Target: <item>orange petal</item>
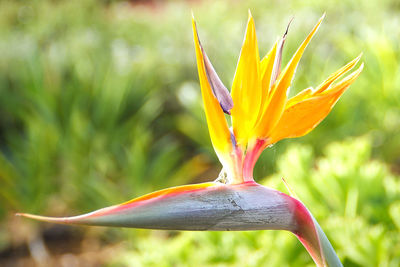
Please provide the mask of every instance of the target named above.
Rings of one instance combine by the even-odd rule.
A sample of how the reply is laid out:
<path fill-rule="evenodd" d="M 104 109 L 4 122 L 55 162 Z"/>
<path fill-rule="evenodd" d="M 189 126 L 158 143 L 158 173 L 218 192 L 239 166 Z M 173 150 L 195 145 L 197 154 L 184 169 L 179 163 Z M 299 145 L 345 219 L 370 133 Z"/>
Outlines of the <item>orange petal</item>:
<path fill-rule="evenodd" d="M 227 153 L 232 151 L 231 135 L 223 112 L 218 101 L 214 95 L 212 91 L 211 86 L 209 82 L 205 68 L 204 59 L 202 51 L 197 32 L 196 24 L 193 18 L 192 23 L 194 38 L 198 70 L 201 89 L 204 105 L 207 122 L 212 143 L 214 148 L 219 155 L 218 152 Z"/>
<path fill-rule="evenodd" d="M 238 143 L 242 147 L 246 146 L 248 139 L 248 137 L 256 122 L 258 117 L 258 113 L 261 103 L 262 94 L 260 76 L 260 61 L 255 27 L 253 19 L 249 11 L 249 16 L 245 39 L 241 50 L 241 54 L 238 63 L 235 76 L 232 87 L 232 96 L 234 105 L 231 111 L 232 117 L 232 124 L 234 133 Z"/>
<path fill-rule="evenodd" d="M 269 99 L 268 105 L 257 126 L 254 132 L 256 136 L 260 138 L 264 138 L 268 136 L 274 128 L 282 115 L 286 102 L 287 96 L 287 92 L 290 85 L 296 69 L 298 64 L 305 49 L 315 33 L 319 27 L 325 15 L 323 15 L 315 26 L 311 32 L 303 42 L 294 55 L 291 60 L 281 74 L 278 80 L 272 90 L 271 95 Z"/>
<path fill-rule="evenodd" d="M 321 93 L 327 89 L 332 83 L 344 74 L 353 68 L 358 62 L 362 55 L 360 54 L 359 56 L 332 74 L 319 86 L 316 89 L 313 93 L 313 95 L 317 95 Z"/>
<path fill-rule="evenodd" d="M 343 93 L 356 79 L 360 74 L 363 68 L 363 65 L 359 66 L 361 67 L 330 89 L 325 91 L 323 94 L 309 98 L 286 108 L 281 118 L 269 137 L 269 144 L 275 143 L 284 138 L 290 138 L 303 136 L 313 129 L 327 116 L 339 98 Z"/>
<path fill-rule="evenodd" d="M 320 85 L 314 90 L 311 88 L 304 89 L 304 90 L 300 92 L 295 96 L 288 100 L 286 104 L 285 109 L 287 109 L 293 105 L 309 97 L 318 95 L 325 91 L 326 89 L 330 87 L 330 85 L 344 74 L 353 68 L 358 62 L 361 56 L 360 54 L 359 56 L 338 70 L 332 74 Z"/>
<path fill-rule="evenodd" d="M 342 87 L 345 87 L 344 90 L 348 88 L 357 78 L 361 73 L 363 69 L 364 65 L 364 63 L 362 63 L 359 68 L 349 75 L 333 86 L 329 88 L 320 94 L 318 95 L 322 96 L 337 92 L 343 90 Z"/>
<path fill-rule="evenodd" d="M 288 100 L 286 104 L 285 109 L 287 109 L 293 105 L 305 99 L 310 97 L 314 91 L 312 87 L 311 87 L 303 90 L 293 97 Z"/>

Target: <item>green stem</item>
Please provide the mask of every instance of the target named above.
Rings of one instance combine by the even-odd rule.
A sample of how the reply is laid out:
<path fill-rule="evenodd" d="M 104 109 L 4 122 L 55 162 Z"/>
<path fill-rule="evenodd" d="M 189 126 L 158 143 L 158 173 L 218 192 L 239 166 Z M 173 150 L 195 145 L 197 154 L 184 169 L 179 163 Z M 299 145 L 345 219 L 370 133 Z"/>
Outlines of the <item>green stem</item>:
<path fill-rule="evenodd" d="M 322 252 L 325 258 L 326 264 L 326 266 L 333 267 L 343 267 L 343 266 L 340 260 L 330 242 L 320 226 L 313 216 L 313 219 L 318 235 L 320 242 Z"/>

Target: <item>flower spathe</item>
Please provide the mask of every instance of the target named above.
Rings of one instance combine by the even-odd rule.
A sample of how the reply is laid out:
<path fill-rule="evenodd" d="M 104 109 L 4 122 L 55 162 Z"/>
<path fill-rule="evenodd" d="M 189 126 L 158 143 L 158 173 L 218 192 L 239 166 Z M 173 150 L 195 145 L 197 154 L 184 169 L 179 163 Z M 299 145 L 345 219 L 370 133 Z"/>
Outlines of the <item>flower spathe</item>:
<path fill-rule="evenodd" d="M 260 61 L 254 20 L 249 11 L 247 28 L 231 90 L 232 105 L 227 105 L 227 91 L 225 86 L 219 85 L 223 90 L 215 90 L 215 80 L 222 84 L 211 64 L 199 40 L 194 17 L 192 21 L 199 78 L 208 126 L 212 143 L 216 152 L 228 175 L 228 183 L 239 183 L 253 180 L 253 169 L 256 161 L 263 150 L 282 139 L 303 136 L 316 127 L 328 114 L 339 98 L 356 79 L 362 71 L 363 64 L 355 71 L 339 81 L 342 76 L 356 65 L 360 58 L 359 56 L 330 76 L 320 85 L 316 89 L 308 88 L 289 99 L 287 97 L 291 83 L 300 60 L 307 46 L 318 29 L 325 15 L 322 16 L 309 34 L 294 54 L 285 68 L 281 71 L 281 62 L 283 46 L 286 38 L 287 30 L 281 40 L 274 45 L 264 58 Z M 232 132 L 225 118 L 224 112 L 231 115 Z M 226 110 L 225 106 L 232 106 L 231 110 Z M 225 99 L 221 101 L 220 94 L 224 95 Z"/>

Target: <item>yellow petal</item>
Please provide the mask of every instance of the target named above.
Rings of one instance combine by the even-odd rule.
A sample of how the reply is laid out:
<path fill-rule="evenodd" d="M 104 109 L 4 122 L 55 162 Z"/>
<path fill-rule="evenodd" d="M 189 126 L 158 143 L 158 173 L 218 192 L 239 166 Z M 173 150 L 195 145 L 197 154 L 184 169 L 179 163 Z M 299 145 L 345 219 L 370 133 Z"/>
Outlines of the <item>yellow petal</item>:
<path fill-rule="evenodd" d="M 218 101 L 212 92 L 210 84 L 207 77 L 201 45 L 198 37 L 196 24 L 193 18 L 192 23 L 194 38 L 198 70 L 201 89 L 204 105 L 207 122 L 209 130 L 210 136 L 213 146 L 217 153 L 219 152 L 226 153 L 232 151 L 232 145 L 230 132 L 223 112 Z"/>
<path fill-rule="evenodd" d="M 268 53 L 262 60 L 260 64 L 260 69 L 262 92 L 261 102 L 260 109 L 260 114 L 261 116 L 266 106 L 271 87 L 271 79 L 277 48 L 277 46 L 278 42 L 276 42 L 272 48 Z"/>
<path fill-rule="evenodd" d="M 256 35 L 254 21 L 250 13 L 245 37 L 237 67 L 232 87 L 232 96 L 234 105 L 231 111 L 233 129 L 238 145 L 242 147 L 246 146 L 248 140 L 248 136 L 256 123 L 261 102 L 261 98 L 262 94 L 261 90 L 260 71 L 260 61 Z"/>
<path fill-rule="evenodd" d="M 276 125 L 282 115 L 286 102 L 287 96 L 287 92 L 290 85 L 296 69 L 298 64 L 305 49 L 315 33 L 319 27 L 325 15 L 319 19 L 319 20 L 311 32 L 303 42 L 281 74 L 278 80 L 275 84 L 272 90 L 271 95 L 269 99 L 267 108 L 261 117 L 256 128 L 254 132 L 258 138 L 264 138 L 269 135 L 272 130 Z"/>
<path fill-rule="evenodd" d="M 313 93 L 313 95 L 317 95 L 321 93 L 327 89 L 332 83 L 344 74 L 353 68 L 358 62 L 361 57 L 361 55 L 359 55 L 359 56 L 332 74 L 319 86 L 316 89 Z"/>
<path fill-rule="evenodd" d="M 290 138 L 303 136 L 313 129 L 327 116 L 336 102 L 343 93 L 356 79 L 362 71 L 363 65 L 359 66 L 361 67 L 330 89 L 325 91 L 323 94 L 306 99 L 291 106 L 286 108 L 281 118 L 269 137 L 268 138 L 268 143 L 272 144 L 284 138 Z"/>

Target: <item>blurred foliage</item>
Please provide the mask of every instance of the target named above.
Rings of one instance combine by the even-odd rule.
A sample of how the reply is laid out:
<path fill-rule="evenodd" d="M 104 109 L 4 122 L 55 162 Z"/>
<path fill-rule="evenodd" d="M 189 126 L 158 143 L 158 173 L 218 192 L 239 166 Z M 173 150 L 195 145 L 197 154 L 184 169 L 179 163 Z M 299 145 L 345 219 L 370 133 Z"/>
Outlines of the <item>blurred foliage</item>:
<path fill-rule="evenodd" d="M 55 0 L 21 1 L 2 0 L 0 4 L 0 215 L 5 226 L 15 210 L 60 215 L 81 213 L 126 200 L 138 195 L 169 186 L 214 179 L 219 170 L 219 163 L 212 149 L 202 108 L 195 62 L 190 19 L 192 9 L 198 22 L 200 37 L 214 66 L 227 86 L 231 85 L 244 32 L 248 7 L 255 18 L 261 55 L 265 54 L 278 36 L 282 35 L 290 18 L 295 15 L 284 50 L 284 63 L 288 61 L 295 50 L 323 12 L 328 13 L 325 21 L 303 57 L 294 79 L 291 95 L 309 86 L 315 87 L 331 73 L 362 52 L 366 67 L 358 80 L 341 99 L 326 120 L 306 137 L 281 142 L 265 152 L 256 167 L 256 177 L 263 177 L 277 172 L 284 176 L 321 223 L 347 266 L 395 266 L 399 264 L 398 232 L 400 223 L 399 184 L 389 170 L 400 171 L 400 63 L 399 2 L 394 0 L 372 1 L 307 1 L 294 0 L 289 2 L 253 0 L 249 1 L 135 1 Z M 115 230 L 116 239 L 133 238 L 136 245 L 128 244 L 120 259 L 114 261 L 145 266 L 158 260 L 170 267 L 192 261 L 214 266 L 222 265 L 275 266 L 312 264 L 302 248 L 288 233 L 262 232 L 250 233 L 184 233 L 172 238 L 148 237 L 146 241 L 136 239 L 137 231 Z M 350 136 L 367 136 L 344 144 L 326 145 Z M 0 230 L 0 247 L 6 246 L 11 238 L 6 231 Z M 279 177 L 270 180 L 278 184 Z"/>

